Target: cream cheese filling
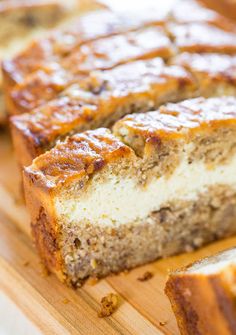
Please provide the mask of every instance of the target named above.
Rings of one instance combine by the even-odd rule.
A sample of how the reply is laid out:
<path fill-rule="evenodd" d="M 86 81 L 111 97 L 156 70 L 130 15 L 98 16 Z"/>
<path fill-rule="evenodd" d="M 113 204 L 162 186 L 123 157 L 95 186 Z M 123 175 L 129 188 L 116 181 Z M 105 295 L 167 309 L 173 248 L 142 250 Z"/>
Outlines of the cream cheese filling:
<path fill-rule="evenodd" d="M 209 169 L 206 164 L 200 161 L 188 165 L 187 155 L 175 170 L 170 177 L 162 176 L 159 178 L 153 177 L 153 180 L 145 187 L 141 187 L 137 185 L 137 178 L 133 177 L 122 178 L 118 176 L 112 175 L 106 182 L 92 181 L 85 193 L 81 197 L 66 200 L 59 197 L 54 200 L 58 216 L 66 216 L 69 221 L 74 222 L 88 221 L 92 224 L 105 225 L 116 225 L 132 223 L 144 219 L 149 216 L 151 212 L 160 210 L 161 207 L 171 201 L 178 200 L 193 200 L 197 199 L 200 193 L 205 193 L 210 186 L 219 184 L 228 185 L 236 190 L 236 155 L 226 164 L 218 165 L 213 169 Z"/>

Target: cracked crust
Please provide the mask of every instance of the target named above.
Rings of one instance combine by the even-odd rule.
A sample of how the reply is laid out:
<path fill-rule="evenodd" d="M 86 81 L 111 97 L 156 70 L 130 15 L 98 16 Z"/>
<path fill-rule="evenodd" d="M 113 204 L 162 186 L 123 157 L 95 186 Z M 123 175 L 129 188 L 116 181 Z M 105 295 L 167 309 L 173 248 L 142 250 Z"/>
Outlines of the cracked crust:
<path fill-rule="evenodd" d="M 120 66 L 108 71 L 91 73 L 89 77 L 83 81 L 78 85 L 71 86 L 60 98 L 50 102 L 45 106 L 30 113 L 12 117 L 11 119 L 12 133 L 18 158 L 22 167 L 31 163 L 33 158 L 54 145 L 58 139 L 63 139 L 66 135 L 103 126 L 109 126 L 121 117 L 132 112 L 144 112 L 160 106 L 160 104 L 169 101 L 177 101 L 194 95 L 195 89 L 195 83 L 191 76 L 183 68 L 174 66 L 166 66 L 160 58 L 156 58 L 151 60 L 135 62 Z"/>
<path fill-rule="evenodd" d="M 226 335 L 235 333 L 236 321 L 235 295 L 236 273 L 236 266 L 235 262 L 236 254 L 236 249 L 232 248 L 207 258 L 203 259 L 184 268 L 170 274 L 166 285 L 165 292 L 169 298 L 179 326 L 181 334 L 197 334 L 201 335 L 206 334 Z M 214 315 L 214 322 L 212 322 L 212 315 Z"/>

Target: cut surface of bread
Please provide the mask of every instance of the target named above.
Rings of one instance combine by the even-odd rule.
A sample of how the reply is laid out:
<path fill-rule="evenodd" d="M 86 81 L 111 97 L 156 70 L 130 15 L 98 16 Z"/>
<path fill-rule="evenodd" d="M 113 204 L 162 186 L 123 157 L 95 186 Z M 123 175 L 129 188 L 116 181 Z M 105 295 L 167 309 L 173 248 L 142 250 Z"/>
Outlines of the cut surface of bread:
<path fill-rule="evenodd" d="M 170 274 L 167 282 L 165 291 L 171 302 L 180 330 L 183 335 L 197 334 L 202 335 L 208 334 L 221 335 L 232 335 L 236 333 L 236 308 L 235 304 L 236 294 L 236 248 L 232 248 L 212 256 L 208 257 Z"/>
<path fill-rule="evenodd" d="M 59 143 L 51 150 L 35 159 L 30 167 L 24 169 L 24 181 L 26 200 L 31 216 L 32 228 L 37 247 L 46 265 L 64 281 L 75 286 L 89 276 L 103 276 L 152 261 L 156 259 L 198 247 L 211 241 L 234 234 L 236 230 L 236 135 L 236 99 L 232 97 L 208 99 L 200 98 L 162 106 L 158 111 L 141 114 L 132 114 L 117 122 L 112 133 L 104 128 L 86 132 L 69 137 L 65 142 Z"/>
<path fill-rule="evenodd" d="M 7 106 L 10 114 L 18 114 L 30 111 L 48 101 L 51 100 L 72 83 L 80 81 L 81 76 L 89 74 L 92 71 L 109 69 L 121 64 L 130 62 L 135 60 L 152 58 L 158 56 L 165 58 L 170 57 L 173 53 L 171 42 L 162 28 L 158 27 L 151 27 L 127 33 L 104 38 L 84 44 L 59 62 L 48 62 L 43 66 L 39 67 L 36 71 L 26 77 L 24 81 L 16 85 L 11 91 L 7 100 Z"/>
<path fill-rule="evenodd" d="M 194 96 L 196 89 L 194 80 L 191 75 L 185 71 L 182 67 L 176 66 L 166 66 L 161 58 L 153 58 L 155 59 L 134 62 L 119 66 L 111 70 L 103 71 L 96 71 L 78 85 L 78 84 L 73 85 L 64 92 L 60 97 L 37 109 L 32 112 L 11 117 L 12 135 L 20 165 L 25 166 L 31 164 L 33 158 L 49 149 L 55 145 L 57 140 L 65 138 L 68 135 L 73 133 L 96 128 L 103 126 L 110 126 L 121 117 L 127 114 L 135 112 L 144 112 L 158 107 L 163 103 L 170 101 L 177 101 Z"/>

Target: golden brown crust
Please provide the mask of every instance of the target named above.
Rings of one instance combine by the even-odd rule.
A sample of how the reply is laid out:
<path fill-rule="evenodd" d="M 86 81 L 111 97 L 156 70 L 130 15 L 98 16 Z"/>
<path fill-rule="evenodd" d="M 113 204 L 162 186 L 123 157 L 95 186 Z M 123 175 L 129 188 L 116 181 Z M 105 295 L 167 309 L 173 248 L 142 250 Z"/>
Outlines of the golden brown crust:
<path fill-rule="evenodd" d="M 8 109 L 11 114 L 18 114 L 24 112 L 30 111 L 55 97 L 69 85 L 74 82 L 79 80 L 80 76 L 90 73 L 92 71 L 101 69 L 102 70 L 112 68 L 120 64 L 140 59 L 146 59 L 158 56 L 165 58 L 169 57 L 173 54 L 171 42 L 162 28 L 158 27 L 149 27 L 133 32 L 109 37 L 86 43 L 76 50 L 56 63 L 48 61 L 45 65 L 26 77 L 26 79 L 22 81 L 11 89 L 8 95 Z"/>
<path fill-rule="evenodd" d="M 124 137 L 128 134 L 132 134 L 135 136 L 142 136 L 147 142 L 151 141 L 155 141 L 162 138 L 189 138 L 197 132 L 205 131 L 222 126 L 236 125 L 236 99 L 233 97 L 222 97 L 220 98 L 212 98 L 208 99 L 202 98 L 197 98 L 183 101 L 176 104 L 170 103 L 165 106 L 160 107 L 159 111 L 144 113 L 146 114 L 134 114 L 126 116 L 115 124 L 114 129 L 115 134 Z"/>
<path fill-rule="evenodd" d="M 147 9 L 134 15 L 130 12 L 121 14 L 106 10 L 101 10 L 86 14 L 74 21 L 69 28 L 58 30 L 52 33 L 49 37 L 41 39 L 32 43 L 25 51 L 12 60 L 4 62 L 3 67 L 4 78 L 6 82 L 11 83 L 20 82 L 24 76 L 38 69 L 46 63 L 51 62 L 58 61 L 68 55 L 77 47 L 86 42 L 103 37 L 109 36 L 152 25 L 164 25 L 163 16 L 158 12 L 151 12 Z"/>
<path fill-rule="evenodd" d="M 51 190 L 58 188 L 56 187 L 64 186 L 66 182 L 83 179 L 84 177 L 88 177 L 104 167 L 104 166 L 122 158 L 132 156 L 132 150 L 120 141 L 107 129 L 103 128 L 100 128 L 95 130 L 86 132 L 69 137 L 66 141 L 58 144 L 53 149 L 38 157 L 34 161 L 30 168 L 25 168 L 25 176 L 30 179 L 33 184 Z"/>
<path fill-rule="evenodd" d="M 171 302 L 172 307 L 176 317 L 182 335 L 194 334 L 205 335 L 205 334 L 226 335 L 235 334 L 236 320 L 235 295 L 236 269 L 234 262 L 235 249 L 231 249 L 217 255 L 204 259 L 185 268 L 170 274 L 166 286 L 165 291 Z M 206 273 L 200 271 L 203 264 L 205 268 L 209 268 L 213 265 L 220 265 L 218 257 L 225 262 L 225 257 L 228 258 L 227 253 L 232 253 L 232 263 L 227 264 L 217 271 Z M 195 271 L 195 267 L 200 270 Z"/>
<path fill-rule="evenodd" d="M 193 96 L 195 91 L 195 83 L 191 76 L 183 68 L 174 66 L 166 67 L 161 59 L 157 58 L 151 60 L 135 62 L 120 66 L 114 69 L 102 72 L 93 72 L 90 77 L 81 82 L 80 86 L 76 85 L 72 86 L 59 98 L 36 110 L 31 113 L 11 117 L 12 132 L 17 152 L 21 142 L 21 150 L 25 150 L 28 154 L 22 156 L 22 151 L 17 155 L 22 165 L 30 164 L 33 158 L 38 154 L 43 152 L 54 145 L 56 140 L 76 131 L 81 131 L 111 124 L 124 115 L 137 111 L 145 111 L 158 107 L 162 103 L 170 100 L 174 101 Z M 27 159 L 31 156 L 31 160 Z"/>
<path fill-rule="evenodd" d="M 206 23 L 189 23 L 187 24 L 169 24 L 168 28 L 169 32 L 174 40 L 176 46 L 180 52 L 185 52 L 197 53 L 212 52 L 231 54 L 236 54 L 236 37 L 234 31 L 225 31 Z"/>

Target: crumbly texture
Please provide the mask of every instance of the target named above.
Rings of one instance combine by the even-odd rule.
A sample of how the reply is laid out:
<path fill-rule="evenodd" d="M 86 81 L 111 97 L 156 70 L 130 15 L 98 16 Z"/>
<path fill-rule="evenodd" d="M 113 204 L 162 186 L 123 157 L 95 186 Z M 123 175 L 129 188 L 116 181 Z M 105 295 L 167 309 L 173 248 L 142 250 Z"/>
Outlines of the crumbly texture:
<path fill-rule="evenodd" d="M 7 97 L 7 106 L 10 114 L 17 114 L 30 111 L 42 105 L 56 97 L 72 83 L 80 81 L 82 76 L 86 75 L 95 70 L 105 70 L 114 67 L 123 63 L 128 63 L 140 59 L 146 59 L 159 56 L 165 58 L 169 58 L 173 53 L 171 42 L 164 30 L 160 27 L 150 27 L 148 28 L 143 28 L 134 32 L 129 32 L 125 34 L 108 37 L 93 41 L 88 42 L 77 48 L 73 52 L 56 63 L 48 60 L 45 65 L 40 67 L 34 72 L 28 75 L 23 82 L 16 84 Z"/>
<path fill-rule="evenodd" d="M 98 313 L 98 317 L 103 318 L 103 317 L 107 317 L 111 315 L 115 312 L 118 307 L 119 299 L 118 295 L 114 293 L 109 293 L 109 294 L 102 298 L 101 301 L 101 307 Z"/>
<path fill-rule="evenodd" d="M 109 126 L 124 115 L 135 112 L 144 112 L 159 107 L 162 103 L 170 101 L 178 101 L 195 95 L 195 82 L 191 75 L 185 71 L 182 67 L 176 66 L 166 66 L 160 57 L 150 60 L 134 62 L 117 67 L 113 69 L 102 72 L 94 72 L 87 78 L 81 81 L 80 85 L 77 84 L 72 86 L 59 98 L 50 102 L 45 106 L 30 113 L 12 117 L 11 122 L 13 139 L 20 164 L 24 166 L 31 163 L 33 158 L 54 146 L 57 140 L 65 138 L 69 134 L 95 128 L 102 126 Z"/>
<path fill-rule="evenodd" d="M 236 281 L 236 265 L 235 261 L 236 253 L 236 249 L 232 248 L 192 264 L 180 270 L 170 273 L 165 290 L 169 298 L 179 326 L 181 334 L 197 334 L 201 335 L 206 334 L 234 334 L 236 325 L 236 312 L 235 301 L 236 293 L 235 289 Z M 212 315 L 214 315 L 214 323 L 212 320 Z"/>
<path fill-rule="evenodd" d="M 73 207 L 82 202 L 84 196 L 94 192 L 92 185 L 102 185 L 113 178 L 120 180 L 135 180 L 135 188 L 142 192 L 150 187 L 155 180 L 165 176 L 167 181 L 180 165 L 184 155 L 187 155 L 187 163 L 190 170 L 192 164 L 204 164 L 211 172 L 221 165 L 223 171 L 235 156 L 236 142 L 236 102 L 235 98 L 225 98 L 205 99 L 188 100 L 178 104 L 169 104 L 156 112 L 132 115 L 117 123 L 114 129 L 115 136 L 105 129 L 99 129 L 72 136 L 35 160 L 31 166 L 25 169 L 24 178 L 26 201 L 31 214 L 32 230 L 39 251 L 49 269 L 57 274 L 61 280 L 75 286 L 80 285 L 88 276 L 101 277 L 113 272 L 117 272 L 183 251 L 191 250 L 216 239 L 231 235 L 236 232 L 235 217 L 236 190 L 234 184 L 219 182 L 219 179 L 192 198 L 180 199 L 178 193 L 171 200 L 167 199 L 157 208 L 152 210 L 145 216 L 120 223 L 120 216 L 115 218 L 112 224 L 106 224 L 108 218 L 104 216 L 101 225 L 89 218 L 83 219 L 78 214 L 72 215 Z M 73 206 L 59 215 L 58 212 L 68 200 L 73 200 Z M 126 202 L 126 212 L 133 210 Z M 138 144 L 134 141 L 139 138 Z"/>

